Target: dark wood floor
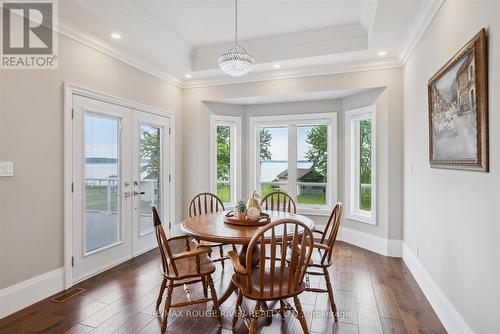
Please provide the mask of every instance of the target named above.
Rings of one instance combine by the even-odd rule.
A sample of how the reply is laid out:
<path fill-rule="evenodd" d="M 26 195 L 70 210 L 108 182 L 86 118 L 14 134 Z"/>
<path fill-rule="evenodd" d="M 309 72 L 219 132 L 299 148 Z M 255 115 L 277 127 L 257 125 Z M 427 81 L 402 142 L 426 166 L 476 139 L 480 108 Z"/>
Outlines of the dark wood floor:
<path fill-rule="evenodd" d="M 385 257 L 338 241 L 335 254 L 336 264 L 332 270 L 336 302 L 341 315 L 337 323 L 323 314 L 330 309 L 326 294 L 303 293 L 300 298 L 307 317 L 310 331 L 316 333 L 440 333 L 446 332 L 424 295 L 401 259 Z M 160 333 L 159 319 L 153 310 L 161 280 L 159 272 L 159 257 L 156 249 L 77 285 L 88 290 L 61 303 L 56 303 L 47 299 L 5 318 L 0 320 L 0 333 Z M 211 309 L 211 305 L 200 305 L 175 310 L 181 313 L 171 315 L 167 332 L 172 333 L 218 333 L 215 319 L 204 317 L 202 311 Z M 301 333 L 301 328 L 297 320 L 292 316 L 281 322 L 279 314 L 268 327 L 263 321 L 259 321 L 259 333 Z M 231 265 L 227 260 L 225 272 L 218 266 L 214 279 L 219 296 L 230 280 L 232 271 Z M 231 333 L 231 313 L 236 299 L 234 294 L 222 307 L 224 322 L 222 333 Z M 182 289 L 176 289 L 175 299 L 185 298 Z M 240 320 L 237 333 L 247 333 Z M 199 295 L 202 289 L 192 288 L 191 295 Z M 320 281 L 311 279 L 311 284 L 320 285 Z"/>

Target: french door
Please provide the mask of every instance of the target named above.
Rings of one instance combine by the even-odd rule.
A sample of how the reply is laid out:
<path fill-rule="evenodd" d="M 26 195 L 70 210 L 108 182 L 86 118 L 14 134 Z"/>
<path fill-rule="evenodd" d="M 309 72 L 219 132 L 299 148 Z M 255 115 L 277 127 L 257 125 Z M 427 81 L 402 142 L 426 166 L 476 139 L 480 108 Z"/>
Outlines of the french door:
<path fill-rule="evenodd" d="M 155 205 L 163 218 L 169 217 L 169 130 L 169 118 L 73 94 L 73 260 L 73 284 L 155 247 L 156 243 L 152 218 L 151 207 Z"/>

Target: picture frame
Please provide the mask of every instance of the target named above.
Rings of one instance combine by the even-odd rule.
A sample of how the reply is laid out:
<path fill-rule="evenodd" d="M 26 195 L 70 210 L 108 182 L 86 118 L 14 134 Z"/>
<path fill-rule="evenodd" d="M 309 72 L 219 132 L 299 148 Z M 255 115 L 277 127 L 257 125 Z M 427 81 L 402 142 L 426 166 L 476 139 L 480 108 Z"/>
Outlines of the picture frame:
<path fill-rule="evenodd" d="M 431 168 L 438 168 L 470 170 L 489 172 L 489 139 L 488 116 L 488 74 L 487 41 L 486 30 L 483 28 L 434 75 L 428 82 L 429 143 L 429 159 Z"/>

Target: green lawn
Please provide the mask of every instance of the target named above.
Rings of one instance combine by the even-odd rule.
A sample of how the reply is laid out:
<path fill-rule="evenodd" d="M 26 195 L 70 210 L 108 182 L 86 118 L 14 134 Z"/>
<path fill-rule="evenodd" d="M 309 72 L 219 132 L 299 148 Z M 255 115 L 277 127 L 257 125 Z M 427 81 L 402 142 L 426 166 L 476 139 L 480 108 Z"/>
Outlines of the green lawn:
<path fill-rule="evenodd" d="M 297 198 L 297 202 L 303 204 L 326 204 L 326 199 L 325 195 L 298 195 Z M 371 211 L 371 188 L 362 188 L 361 191 L 361 201 L 360 205 L 362 210 Z M 230 197 L 229 185 L 225 184 L 217 184 L 217 196 L 225 203 L 229 203 Z M 268 184 L 262 184 L 260 190 L 261 198 L 272 192 L 278 190 L 273 188 Z"/>
<path fill-rule="evenodd" d="M 108 209 L 107 186 L 86 186 L 86 209 L 89 210 L 107 211 Z M 111 211 L 117 212 L 118 208 L 118 191 L 117 187 L 111 187 Z"/>
<path fill-rule="evenodd" d="M 361 200 L 360 207 L 362 210 L 369 211 L 371 210 L 371 188 L 361 188 Z"/>
<path fill-rule="evenodd" d="M 326 196 L 324 195 L 299 195 L 297 199 L 298 203 L 305 204 L 313 204 L 322 205 L 326 204 Z M 261 196 L 263 197 L 272 192 L 278 190 L 272 188 L 271 185 L 266 184 L 262 184 L 264 185 L 261 185 Z"/>
<path fill-rule="evenodd" d="M 223 203 L 229 203 L 230 201 L 230 188 L 228 184 L 218 184 L 217 187 L 217 196 L 221 199 Z"/>

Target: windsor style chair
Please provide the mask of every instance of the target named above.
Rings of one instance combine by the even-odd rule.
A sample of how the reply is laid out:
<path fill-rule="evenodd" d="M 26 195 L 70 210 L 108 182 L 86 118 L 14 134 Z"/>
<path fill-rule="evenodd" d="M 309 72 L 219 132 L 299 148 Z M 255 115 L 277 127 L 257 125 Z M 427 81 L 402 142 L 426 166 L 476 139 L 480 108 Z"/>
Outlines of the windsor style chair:
<path fill-rule="evenodd" d="M 199 247 L 195 249 L 190 248 L 191 242 L 187 236 L 179 236 L 168 238 L 164 230 L 156 208 L 152 207 L 153 218 L 161 259 L 161 272 L 163 277 L 156 305 L 156 310 L 159 311 L 159 307 L 161 303 L 165 288 L 167 292 L 161 324 L 161 333 L 165 332 L 167 325 L 169 309 L 173 307 L 182 307 L 212 301 L 214 306 L 215 314 L 219 327 L 223 325 L 216 292 L 211 274 L 215 271 L 215 266 L 209 257 L 211 249 L 207 247 Z M 192 300 L 187 286 L 197 283 L 202 283 L 205 295 L 203 299 Z M 172 304 L 172 298 L 173 288 L 184 286 L 187 299 L 188 300 Z M 210 287 L 211 294 L 211 298 L 207 298 L 206 284 Z"/>
<path fill-rule="evenodd" d="M 277 191 L 268 194 L 262 198 L 261 202 L 261 206 L 263 210 L 280 211 L 294 213 L 296 213 L 296 206 L 295 202 L 288 194 L 284 192 Z"/>
<path fill-rule="evenodd" d="M 334 207 L 323 232 L 316 229 L 312 232 L 320 234 L 320 241 L 312 245 L 314 249 L 308 267 L 307 275 L 323 276 L 326 283 L 326 289 L 306 287 L 306 291 L 321 293 L 328 293 L 331 309 L 334 315 L 335 320 L 338 320 L 337 308 L 334 299 L 333 289 L 331 283 L 330 275 L 328 269 L 332 266 L 333 260 L 333 247 L 335 243 L 339 228 L 340 227 L 343 204 L 339 202 Z"/>
<path fill-rule="evenodd" d="M 228 251 L 235 271 L 232 281 L 238 289 L 238 296 L 232 325 L 234 330 L 240 316 L 242 315 L 250 334 L 255 334 L 257 329 L 257 319 L 261 316 L 268 316 L 267 312 L 274 314 L 280 313 L 283 319 L 286 311 L 295 311 L 286 299 L 293 298 L 296 312 L 292 312 L 299 321 L 304 333 L 308 333 L 307 324 L 298 295 L 305 290 L 304 276 L 307 270 L 307 264 L 310 260 L 314 241 L 312 231 L 304 224 L 297 220 L 291 219 L 279 219 L 265 226 L 254 235 L 249 244 L 244 265 L 240 262 L 238 254 L 234 251 Z M 254 311 L 248 315 L 242 307 L 243 297 L 256 302 Z M 252 265 L 254 261 L 252 257 L 254 248 L 259 248 L 260 256 L 260 264 L 256 267 Z M 280 301 L 280 308 L 268 310 L 266 301 Z M 290 252 L 290 261 L 286 260 L 287 252 Z"/>
<path fill-rule="evenodd" d="M 190 203 L 188 211 L 189 217 L 192 217 L 205 214 L 213 213 L 225 210 L 223 203 L 220 198 L 216 195 L 208 192 L 204 192 L 199 194 L 194 197 Z M 218 248 L 220 257 L 218 258 L 212 259 L 215 263 L 220 261 L 223 268 L 225 267 L 224 260 L 228 257 L 224 255 L 223 246 L 227 244 L 222 243 L 208 242 L 197 239 L 196 241 L 198 246 L 205 246 L 213 248 Z M 233 250 L 235 247 L 233 244 Z"/>

